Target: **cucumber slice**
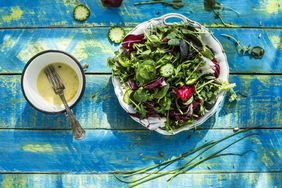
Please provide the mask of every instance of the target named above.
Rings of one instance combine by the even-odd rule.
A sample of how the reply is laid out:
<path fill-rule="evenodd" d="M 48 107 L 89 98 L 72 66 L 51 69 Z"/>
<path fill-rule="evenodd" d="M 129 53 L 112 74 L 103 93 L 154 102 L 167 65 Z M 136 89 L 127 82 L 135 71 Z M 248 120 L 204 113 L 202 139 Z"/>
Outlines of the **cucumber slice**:
<path fill-rule="evenodd" d="M 125 34 L 125 30 L 121 27 L 115 26 L 116 27 L 111 27 L 109 30 L 108 36 L 111 42 L 115 43 L 117 44 L 122 42 L 124 38 Z"/>
<path fill-rule="evenodd" d="M 87 20 L 90 15 L 90 10 L 86 5 L 80 4 L 78 5 L 74 8 L 73 15 L 73 16 L 75 20 L 83 22 L 83 21 Z"/>
<path fill-rule="evenodd" d="M 174 69 L 173 65 L 169 63 L 170 64 L 167 64 L 161 67 L 160 70 L 160 74 L 165 77 L 169 77 L 170 76 L 174 73 Z"/>

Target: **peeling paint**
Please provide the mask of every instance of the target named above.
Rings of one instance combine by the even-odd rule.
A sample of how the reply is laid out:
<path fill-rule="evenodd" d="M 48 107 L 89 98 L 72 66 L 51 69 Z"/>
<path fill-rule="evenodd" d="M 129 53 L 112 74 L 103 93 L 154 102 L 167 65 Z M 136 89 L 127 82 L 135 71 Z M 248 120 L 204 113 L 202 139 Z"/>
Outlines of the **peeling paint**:
<path fill-rule="evenodd" d="M 4 42 L 2 43 L 1 47 L 1 51 L 3 52 L 9 48 L 13 48 L 18 41 L 19 37 L 18 39 L 14 39 L 11 35 L 5 35 L 3 39 Z"/>
<path fill-rule="evenodd" d="M 18 7 L 12 8 L 11 9 L 11 13 L 7 15 L 2 16 L 2 20 L 6 22 L 11 22 L 9 21 L 17 20 L 21 19 L 21 18 L 23 14 L 23 12 L 21 8 L 17 6 Z"/>
<path fill-rule="evenodd" d="M 260 151 L 264 154 L 261 155 L 261 160 L 265 165 L 266 167 L 270 167 L 274 165 L 272 160 L 271 160 L 267 154 L 268 151 L 262 150 L 264 151 Z"/>
<path fill-rule="evenodd" d="M 48 47 L 44 41 L 35 41 L 37 42 L 28 41 L 23 47 L 21 51 L 17 54 L 17 58 L 23 62 L 27 62 L 31 57 L 40 52 L 48 49 Z"/>
<path fill-rule="evenodd" d="M 281 42 L 282 42 L 280 37 L 278 36 L 269 36 L 269 38 L 274 48 L 282 50 L 282 46 Z"/>
<path fill-rule="evenodd" d="M 65 51 L 67 51 L 67 49 L 71 43 L 72 42 L 72 38 L 74 37 L 70 37 L 68 38 L 62 38 L 56 41 L 55 46 L 56 44 L 57 49 Z"/>
<path fill-rule="evenodd" d="M 4 175 L 2 182 L 2 186 L 0 187 L 5 188 L 13 188 L 14 186 L 13 187 L 14 177 L 11 175 Z"/>
<path fill-rule="evenodd" d="M 260 10 L 269 14 L 278 14 L 282 9 L 282 0 L 264 0 L 260 1 L 260 3 L 261 9 Z"/>
<path fill-rule="evenodd" d="M 35 153 L 40 152 L 47 153 L 51 153 L 53 152 L 53 148 L 52 147 L 50 144 L 27 144 L 23 146 L 22 149 L 23 150 L 29 152 L 33 152 Z"/>
<path fill-rule="evenodd" d="M 112 54 L 113 51 L 110 44 L 109 46 L 109 43 L 106 43 L 103 41 L 96 40 L 92 39 L 88 39 L 90 40 L 80 41 L 78 42 L 72 53 L 76 58 L 80 60 L 90 58 L 88 57 L 93 56 L 99 54 L 104 54 L 102 55 L 108 54 Z"/>
<path fill-rule="evenodd" d="M 266 6 L 266 11 L 271 14 L 278 14 L 282 9 L 282 0 L 268 0 L 268 2 Z"/>

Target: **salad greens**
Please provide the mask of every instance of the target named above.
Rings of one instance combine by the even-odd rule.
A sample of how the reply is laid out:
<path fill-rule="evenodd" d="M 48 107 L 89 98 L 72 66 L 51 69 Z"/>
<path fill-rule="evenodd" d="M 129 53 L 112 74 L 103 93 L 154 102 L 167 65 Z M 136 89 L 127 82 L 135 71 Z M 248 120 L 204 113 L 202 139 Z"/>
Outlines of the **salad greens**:
<path fill-rule="evenodd" d="M 220 74 L 220 67 L 211 48 L 203 43 L 200 34 L 207 31 L 198 28 L 183 24 L 177 24 L 166 26 L 157 26 L 150 29 L 150 31 L 143 34 L 137 35 L 130 34 L 125 37 L 120 50 L 115 52 L 115 57 L 107 59 L 109 66 L 112 67 L 113 73 L 119 80 L 126 91 L 123 99 L 125 103 L 135 106 L 136 114 L 130 114 L 143 119 L 149 117 L 166 117 L 165 130 L 172 131 L 187 124 L 192 124 L 194 120 L 201 118 L 207 111 L 211 109 L 216 101 L 219 94 L 224 91 L 232 89 L 235 85 L 222 81 L 218 78 Z"/>
<path fill-rule="evenodd" d="M 233 37 L 233 36 L 225 34 L 222 34 L 220 35 L 228 38 L 226 39 L 233 40 L 235 45 L 237 49 L 238 54 L 246 55 L 244 54 L 246 54 L 253 57 L 257 59 L 261 59 L 263 56 L 265 52 L 265 51 L 262 47 L 258 46 L 255 46 L 253 47 L 249 45 L 248 46 L 242 45 L 241 46 L 240 41 Z"/>

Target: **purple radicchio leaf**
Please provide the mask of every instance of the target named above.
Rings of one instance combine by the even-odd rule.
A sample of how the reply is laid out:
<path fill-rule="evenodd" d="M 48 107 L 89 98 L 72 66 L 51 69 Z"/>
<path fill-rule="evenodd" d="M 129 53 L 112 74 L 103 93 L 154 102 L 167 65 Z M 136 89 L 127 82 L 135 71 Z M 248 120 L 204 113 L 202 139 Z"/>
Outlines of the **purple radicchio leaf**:
<path fill-rule="evenodd" d="M 215 58 L 214 58 L 211 60 L 205 57 L 202 57 L 202 58 L 205 62 L 205 64 L 198 69 L 201 71 L 201 75 L 200 76 L 208 74 L 211 74 L 214 75 L 217 79 L 220 73 L 220 66 Z"/>
<path fill-rule="evenodd" d="M 175 120 L 178 121 L 186 121 L 191 117 L 187 114 L 185 114 L 177 113 L 177 112 L 173 110 L 174 111 L 170 111 L 169 116 L 170 114 L 170 118 Z"/>
<path fill-rule="evenodd" d="M 161 88 L 167 85 L 165 81 L 165 78 L 163 77 L 161 77 L 159 78 L 144 84 L 144 88 L 150 90 L 156 89 L 157 88 Z"/>
<path fill-rule="evenodd" d="M 123 48 L 125 48 L 129 53 L 133 51 L 134 51 L 133 46 L 134 43 L 140 43 L 144 42 L 144 34 L 137 35 L 129 34 L 131 35 L 127 35 L 124 39 L 122 44 Z"/>
<path fill-rule="evenodd" d="M 214 58 L 213 57 L 212 62 L 213 62 L 215 66 L 214 67 L 214 75 L 217 79 L 220 73 L 220 67 L 216 59 Z"/>
<path fill-rule="evenodd" d="M 137 90 L 138 88 L 138 87 L 137 83 L 133 80 L 130 79 L 127 83 L 128 86 L 133 90 Z"/>
<path fill-rule="evenodd" d="M 197 110 L 202 102 L 202 100 L 201 99 L 197 99 L 192 102 L 193 110 Z"/>
<path fill-rule="evenodd" d="M 154 103 L 151 101 L 147 101 L 146 103 L 147 117 L 159 117 L 159 116 L 154 110 Z"/>

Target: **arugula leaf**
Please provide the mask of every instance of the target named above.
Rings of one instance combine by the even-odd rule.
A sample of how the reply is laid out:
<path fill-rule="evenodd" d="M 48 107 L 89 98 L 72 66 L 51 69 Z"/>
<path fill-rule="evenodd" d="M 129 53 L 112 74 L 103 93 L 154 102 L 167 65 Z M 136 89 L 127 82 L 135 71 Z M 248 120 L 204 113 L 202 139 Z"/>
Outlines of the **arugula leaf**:
<path fill-rule="evenodd" d="M 142 104 L 140 104 L 138 109 L 137 112 L 142 120 L 143 119 L 145 118 L 147 114 L 147 110 L 146 110 L 144 105 Z"/>
<path fill-rule="evenodd" d="M 211 60 L 214 58 L 214 54 L 213 53 L 210 49 L 206 47 L 202 52 L 201 50 L 201 54 L 207 58 Z"/>
<path fill-rule="evenodd" d="M 237 95 L 233 89 L 232 88 L 229 92 L 229 102 L 232 102 L 238 100 L 238 99 Z"/>
<path fill-rule="evenodd" d="M 159 106 L 158 106 L 154 108 L 155 112 L 163 114 L 167 111 L 170 110 L 170 109 L 172 102 L 170 98 L 169 97 L 165 97 L 161 99 L 159 103 Z"/>

